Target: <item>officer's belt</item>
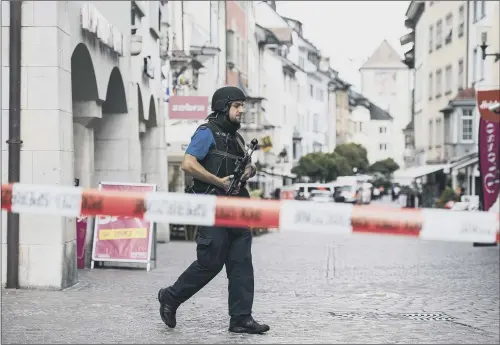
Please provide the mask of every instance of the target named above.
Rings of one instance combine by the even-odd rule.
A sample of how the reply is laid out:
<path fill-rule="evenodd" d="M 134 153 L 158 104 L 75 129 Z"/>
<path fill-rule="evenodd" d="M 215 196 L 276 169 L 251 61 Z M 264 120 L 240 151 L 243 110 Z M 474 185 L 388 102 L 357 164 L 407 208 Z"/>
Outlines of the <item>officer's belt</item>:
<path fill-rule="evenodd" d="M 234 155 L 230 153 L 228 153 L 224 151 L 214 149 L 210 149 L 208 153 L 208 154 L 212 154 L 224 157 L 226 157 L 237 160 L 237 159 L 241 159 L 242 157 Z"/>

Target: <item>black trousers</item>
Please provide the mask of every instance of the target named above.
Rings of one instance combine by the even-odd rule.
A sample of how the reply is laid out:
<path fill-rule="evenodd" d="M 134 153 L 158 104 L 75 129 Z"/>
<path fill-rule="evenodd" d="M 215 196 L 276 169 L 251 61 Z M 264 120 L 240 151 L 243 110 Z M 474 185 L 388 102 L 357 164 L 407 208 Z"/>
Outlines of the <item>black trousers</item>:
<path fill-rule="evenodd" d="M 251 315 L 254 295 L 254 277 L 251 250 L 252 232 L 247 229 L 208 227 L 200 227 L 198 231 L 197 246 L 197 259 L 182 273 L 174 284 L 166 289 L 167 294 L 178 306 L 186 301 L 213 279 L 222 269 L 225 264 L 228 281 L 228 298 L 229 316 L 234 317 Z"/>

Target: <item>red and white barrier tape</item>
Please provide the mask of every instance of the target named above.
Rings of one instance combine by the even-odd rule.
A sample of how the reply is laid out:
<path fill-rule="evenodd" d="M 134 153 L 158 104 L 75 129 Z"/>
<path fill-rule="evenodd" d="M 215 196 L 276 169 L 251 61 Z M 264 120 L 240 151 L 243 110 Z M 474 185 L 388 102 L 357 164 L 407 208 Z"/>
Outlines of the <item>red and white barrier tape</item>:
<path fill-rule="evenodd" d="M 144 218 L 154 222 L 166 222 L 176 224 L 247 227 L 276 228 L 283 230 L 301 230 L 316 229 L 328 231 L 332 233 L 347 234 L 354 232 L 375 233 L 412 236 L 427 240 L 491 243 L 500 242 L 498 214 L 478 211 L 455 211 L 432 209 L 399 209 L 376 206 L 357 206 L 335 203 L 320 203 L 289 200 L 283 201 L 267 200 L 157 192 L 147 193 L 114 192 L 74 187 L 20 184 L 2 184 L 1 208 L 9 212 L 47 214 L 74 217 L 81 215 L 102 215 Z"/>

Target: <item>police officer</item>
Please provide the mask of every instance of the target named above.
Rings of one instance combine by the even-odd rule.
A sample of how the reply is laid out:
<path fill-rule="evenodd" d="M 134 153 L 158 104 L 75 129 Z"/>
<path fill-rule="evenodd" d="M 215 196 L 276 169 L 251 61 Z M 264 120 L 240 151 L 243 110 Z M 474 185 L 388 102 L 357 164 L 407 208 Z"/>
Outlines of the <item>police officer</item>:
<path fill-rule="evenodd" d="M 228 282 L 228 303 L 230 319 L 229 331 L 237 333 L 264 333 L 270 329 L 268 325 L 257 323 L 252 316 L 252 309 L 254 294 L 254 278 L 251 251 L 252 235 L 250 229 L 243 229 L 216 227 L 199 227 L 196 243 L 197 259 L 179 277 L 173 285 L 159 290 L 160 314 L 164 323 L 171 328 L 176 327 L 176 312 L 179 306 L 195 294 L 215 277 L 225 265 Z M 193 176 L 193 184 L 190 192 L 198 194 L 225 194 L 230 184 L 230 176 L 234 170 L 237 159 L 244 156 L 245 150 L 243 138 L 237 131 L 240 127 L 240 121 L 246 96 L 239 88 L 228 86 L 217 89 L 212 98 L 212 114 L 208 117 L 208 121 L 200 126 L 192 137 L 181 166 L 183 170 Z M 244 182 L 256 174 L 256 167 L 250 163 L 246 168 L 242 179 Z M 241 197 L 249 197 L 248 189 L 241 187 L 234 193 Z"/>

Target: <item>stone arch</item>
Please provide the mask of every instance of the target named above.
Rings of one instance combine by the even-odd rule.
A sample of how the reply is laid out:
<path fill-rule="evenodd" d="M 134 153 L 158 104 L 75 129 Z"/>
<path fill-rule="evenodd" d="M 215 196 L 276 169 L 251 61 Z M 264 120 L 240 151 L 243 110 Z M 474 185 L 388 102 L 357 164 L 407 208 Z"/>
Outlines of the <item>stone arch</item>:
<path fill-rule="evenodd" d="M 133 161 L 133 157 L 134 147 L 130 145 L 129 125 L 128 108 L 125 87 L 121 72 L 118 67 L 114 67 L 111 71 L 108 82 L 105 101 L 102 104 L 102 118 L 94 125 L 94 185 L 97 185 L 99 181 L 108 180 L 118 180 L 130 173 L 130 161 Z"/>
<path fill-rule="evenodd" d="M 102 105 L 102 109 L 103 113 L 119 114 L 128 113 L 126 94 L 124 85 L 121 73 L 118 67 L 114 67 L 111 72 L 107 88 L 106 99 Z"/>
<path fill-rule="evenodd" d="M 99 94 L 95 72 L 90 52 L 84 43 L 79 43 L 75 48 L 71 57 L 71 73 L 72 95 L 72 100 L 77 101 L 96 101 Z"/>
<path fill-rule="evenodd" d="M 147 122 L 147 126 L 150 127 L 156 127 L 157 125 L 157 113 L 155 100 L 152 94 L 150 98 L 149 111 L 149 116 Z"/>
<path fill-rule="evenodd" d="M 137 82 L 137 88 L 138 106 L 138 110 L 139 122 L 145 122 L 144 111 L 144 106 L 143 102 L 141 89 L 139 84 Z"/>

